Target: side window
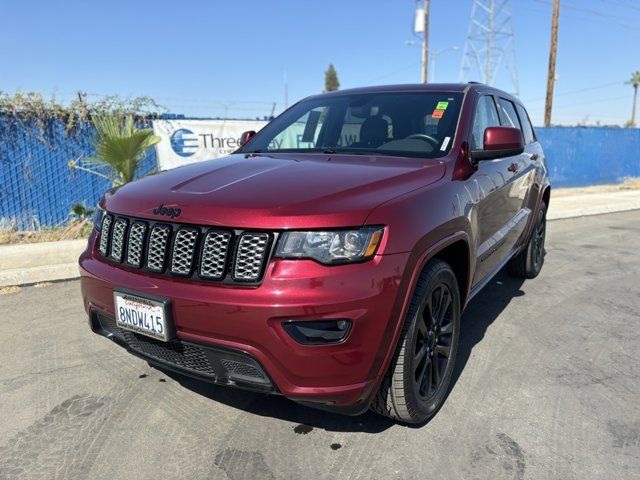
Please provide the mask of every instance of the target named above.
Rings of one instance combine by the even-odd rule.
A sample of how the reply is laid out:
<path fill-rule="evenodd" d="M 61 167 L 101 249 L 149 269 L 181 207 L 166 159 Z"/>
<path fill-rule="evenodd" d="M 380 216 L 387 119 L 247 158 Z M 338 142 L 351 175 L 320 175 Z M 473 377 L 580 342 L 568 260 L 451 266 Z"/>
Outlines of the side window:
<path fill-rule="evenodd" d="M 520 105 L 516 105 L 517 111 L 519 117 L 521 122 L 524 139 L 525 144 L 529 144 L 535 142 L 535 135 L 527 113 L 525 109 Z"/>
<path fill-rule="evenodd" d="M 518 119 L 514 105 L 511 101 L 499 97 L 498 102 L 500 117 L 502 126 L 516 128 L 520 129 L 520 123 Z"/>
<path fill-rule="evenodd" d="M 483 95 L 478 101 L 475 113 L 471 139 L 472 149 L 483 149 L 484 132 L 486 128 L 491 127 L 500 126 L 500 122 L 498 116 L 495 103 L 492 96 L 488 95 Z"/>

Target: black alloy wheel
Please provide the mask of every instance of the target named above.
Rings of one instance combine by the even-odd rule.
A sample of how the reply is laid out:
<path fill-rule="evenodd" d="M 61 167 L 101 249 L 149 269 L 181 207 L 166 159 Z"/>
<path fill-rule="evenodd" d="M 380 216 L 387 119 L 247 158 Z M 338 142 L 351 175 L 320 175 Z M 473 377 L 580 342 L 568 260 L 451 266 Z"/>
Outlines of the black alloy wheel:
<path fill-rule="evenodd" d="M 539 271 L 544 260 L 544 248 L 546 232 L 546 211 L 541 208 L 539 211 L 537 220 L 532 237 L 532 258 L 533 268 Z"/>
<path fill-rule="evenodd" d="M 455 361 L 459 335 L 461 302 L 456 275 L 448 264 L 440 259 L 431 259 L 424 268 L 416 283 L 411 303 L 404 321 L 394 356 L 370 409 L 380 414 L 408 424 L 417 424 L 425 422 L 435 414 L 444 402 L 449 392 Z"/>
<path fill-rule="evenodd" d="M 510 274 L 514 276 L 527 279 L 531 279 L 537 277 L 541 270 L 544 263 L 545 256 L 546 222 L 547 205 L 543 200 L 537 212 L 536 222 L 533 228 L 529 241 L 521 252 L 509 262 L 507 269 Z"/>
<path fill-rule="evenodd" d="M 453 329 L 452 294 L 447 284 L 439 283 L 425 299 L 418 325 L 418 330 L 414 347 L 413 369 L 415 386 L 421 398 L 427 399 L 433 396 L 441 386 L 444 374 L 450 361 Z"/>

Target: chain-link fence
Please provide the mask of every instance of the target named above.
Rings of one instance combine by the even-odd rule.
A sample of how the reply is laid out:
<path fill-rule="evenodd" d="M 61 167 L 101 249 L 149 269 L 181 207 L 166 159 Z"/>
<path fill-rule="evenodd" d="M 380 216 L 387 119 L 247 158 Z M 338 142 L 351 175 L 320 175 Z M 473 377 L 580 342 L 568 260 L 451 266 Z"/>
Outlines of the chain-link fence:
<path fill-rule="evenodd" d="M 78 203 L 93 207 L 105 191 L 111 187 L 110 181 L 88 172 L 69 167 L 69 162 L 93 156 L 95 152 L 90 144 L 95 130 L 89 123 L 68 131 L 63 121 L 52 120 L 45 123 L 43 128 L 38 123 L 10 115 L 0 115 L 0 226 L 15 228 L 22 230 L 37 230 L 41 227 L 63 225 L 68 221 L 71 208 Z M 151 148 L 141 162 L 138 177 L 157 169 L 156 152 Z"/>

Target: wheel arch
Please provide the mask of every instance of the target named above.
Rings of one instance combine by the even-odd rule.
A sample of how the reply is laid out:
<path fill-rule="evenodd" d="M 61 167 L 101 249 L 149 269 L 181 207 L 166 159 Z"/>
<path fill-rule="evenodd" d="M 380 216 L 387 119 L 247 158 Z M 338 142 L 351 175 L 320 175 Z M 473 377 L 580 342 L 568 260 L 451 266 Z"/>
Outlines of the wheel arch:
<path fill-rule="evenodd" d="M 547 185 L 544 190 L 542 195 L 542 199 L 545 203 L 547 205 L 547 209 L 549 207 L 551 190 L 551 186 L 549 185 Z"/>
<path fill-rule="evenodd" d="M 451 267 L 456 277 L 460 298 L 461 309 L 464 308 L 469 290 L 470 266 L 470 249 L 468 244 L 464 239 L 459 239 L 441 249 L 428 259 L 423 266 L 422 271 L 431 259 L 436 258 L 443 260 Z"/>
<path fill-rule="evenodd" d="M 451 267 L 456 275 L 460 292 L 461 310 L 463 309 L 470 289 L 470 281 L 472 274 L 471 241 L 466 231 L 460 230 L 434 243 L 429 247 L 421 252 L 412 266 L 404 281 L 408 282 L 404 290 L 404 294 L 397 299 L 393 317 L 398 320 L 390 323 L 388 333 L 384 336 L 387 340 L 380 348 L 380 353 L 385 352 L 374 365 L 371 374 L 382 377 L 388 367 L 398 341 L 400 332 L 415 290 L 417 280 L 429 261 L 435 258 L 439 258 L 447 262 L 452 261 L 456 265 Z"/>

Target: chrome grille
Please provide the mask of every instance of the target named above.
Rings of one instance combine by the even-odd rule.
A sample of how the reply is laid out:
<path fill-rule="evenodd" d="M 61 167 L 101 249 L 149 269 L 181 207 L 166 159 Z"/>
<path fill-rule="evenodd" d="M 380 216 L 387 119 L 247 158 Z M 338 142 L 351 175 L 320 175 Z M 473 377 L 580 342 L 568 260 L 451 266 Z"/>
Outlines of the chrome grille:
<path fill-rule="evenodd" d="M 127 263 L 138 268 L 142 265 L 143 251 L 143 244 L 147 227 L 145 223 L 133 223 L 130 228 L 128 240 Z"/>
<path fill-rule="evenodd" d="M 101 233 L 99 245 L 99 250 L 102 255 L 106 257 L 108 253 L 108 246 L 110 234 L 110 229 L 112 221 L 112 215 L 104 215 L 102 222 Z"/>
<path fill-rule="evenodd" d="M 223 232 L 211 231 L 206 234 L 203 242 L 200 269 L 199 273 L 201 277 L 213 279 L 221 279 L 224 275 L 229 244 L 231 237 L 230 232 Z"/>
<path fill-rule="evenodd" d="M 216 229 L 203 226 L 189 225 L 132 218 L 119 215 L 104 214 L 98 247 L 99 253 L 108 260 L 122 264 L 126 267 L 146 270 L 159 274 L 228 283 L 241 282 L 247 284 L 258 284 L 261 280 L 277 234 L 266 232 L 255 232 L 224 228 Z"/>
<path fill-rule="evenodd" d="M 198 234 L 198 230 L 183 228 L 178 231 L 175 237 L 171 263 L 171 272 L 180 275 L 189 275 L 192 269 L 193 259 L 196 242 Z"/>
<path fill-rule="evenodd" d="M 156 225 L 151 230 L 148 247 L 147 260 L 147 269 L 158 272 L 162 272 L 165 268 L 166 250 L 170 231 L 170 227 L 163 225 Z"/>
<path fill-rule="evenodd" d="M 113 232 L 111 238 L 111 250 L 110 254 L 111 258 L 117 262 L 121 262 L 123 255 L 123 249 L 126 231 L 127 224 L 127 220 L 122 218 L 117 218 L 113 225 Z"/>
<path fill-rule="evenodd" d="M 246 233 L 241 235 L 238 246 L 235 262 L 233 276 L 235 280 L 251 281 L 255 281 L 261 276 L 263 263 L 269 239 L 268 233 Z"/>

